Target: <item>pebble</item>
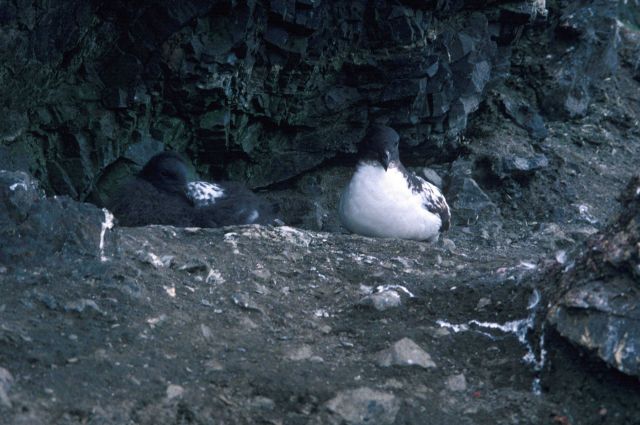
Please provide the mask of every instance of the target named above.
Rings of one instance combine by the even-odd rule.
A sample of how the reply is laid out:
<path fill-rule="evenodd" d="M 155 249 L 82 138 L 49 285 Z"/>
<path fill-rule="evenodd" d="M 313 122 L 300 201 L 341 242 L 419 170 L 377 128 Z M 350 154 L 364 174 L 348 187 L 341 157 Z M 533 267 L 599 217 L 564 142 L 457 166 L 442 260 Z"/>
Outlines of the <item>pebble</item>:
<path fill-rule="evenodd" d="M 138 251 L 138 258 L 140 262 L 151 264 L 155 269 L 165 268 L 169 267 L 173 261 L 174 257 L 169 255 L 158 256 L 151 252 Z"/>
<path fill-rule="evenodd" d="M 447 328 L 443 327 L 440 327 L 436 328 L 429 328 L 429 333 L 433 336 L 437 338 L 449 336 L 451 335 L 451 333 Z"/>
<path fill-rule="evenodd" d="M 318 328 L 323 334 L 327 334 L 331 333 L 332 329 L 331 326 L 327 325 L 322 325 Z"/>
<path fill-rule="evenodd" d="M 201 324 L 200 326 L 203 337 L 208 341 L 212 340 L 213 338 L 213 332 L 210 327 L 204 324 Z"/>
<path fill-rule="evenodd" d="M 427 181 L 433 184 L 440 189 L 444 188 L 443 187 L 443 181 L 436 171 L 428 167 L 423 167 L 422 172 L 422 174 Z"/>
<path fill-rule="evenodd" d="M 479 299 L 476 307 L 477 310 L 483 309 L 487 306 L 491 304 L 491 299 L 490 299 L 486 297 L 483 297 Z"/>
<path fill-rule="evenodd" d="M 565 263 L 567 260 L 567 254 L 566 250 L 560 250 L 555 253 L 555 257 L 556 261 L 560 264 L 565 264 Z"/>
<path fill-rule="evenodd" d="M 372 307 L 378 311 L 383 311 L 387 310 L 391 308 L 399 307 L 402 303 L 401 298 L 397 291 L 393 290 L 384 290 L 381 292 L 377 293 L 366 296 L 360 300 L 359 304 L 364 306 L 368 306 Z"/>
<path fill-rule="evenodd" d="M 250 404 L 252 408 L 258 410 L 262 411 L 269 412 L 274 410 L 276 406 L 275 401 L 267 397 L 261 396 L 257 396 L 250 400 Z"/>
<path fill-rule="evenodd" d="M 269 280 L 271 277 L 271 273 L 268 269 L 259 268 L 254 270 L 251 273 L 256 277 L 259 279 L 264 280 Z"/>
<path fill-rule="evenodd" d="M 369 424 L 390 425 L 394 423 L 397 414 L 400 407 L 400 401 L 391 393 L 377 391 L 367 387 L 361 387 L 356 389 L 341 391 L 332 399 L 327 402 L 326 407 L 332 412 L 340 416 L 347 424 L 362 425 Z"/>
<path fill-rule="evenodd" d="M 100 308 L 94 300 L 88 299 L 78 299 L 65 303 L 64 307 L 63 307 L 66 312 L 70 312 L 83 313 L 87 310 L 90 310 L 96 313 L 103 315 L 105 314 Z"/>
<path fill-rule="evenodd" d="M 172 384 L 168 386 L 166 390 L 166 394 L 167 400 L 171 400 L 175 398 L 181 397 L 185 391 L 183 387 L 179 385 Z"/>
<path fill-rule="evenodd" d="M 209 359 L 204 362 L 204 366 L 206 370 L 211 371 L 220 371 L 224 370 L 224 366 L 218 360 L 214 359 Z"/>
<path fill-rule="evenodd" d="M 300 361 L 310 359 L 313 355 L 311 346 L 307 345 L 302 345 L 291 350 L 286 354 L 286 358 L 292 361 Z"/>
<path fill-rule="evenodd" d="M 397 366 L 419 366 L 423 368 L 433 368 L 437 366 L 432 360 L 429 354 L 409 338 L 403 338 L 395 343 L 389 348 L 381 351 L 376 354 L 376 360 L 378 365 L 382 367 Z"/>
<path fill-rule="evenodd" d="M 447 238 L 443 238 L 442 242 L 443 246 L 446 250 L 450 252 L 454 252 L 456 248 L 456 246 L 453 240 Z"/>
<path fill-rule="evenodd" d="M 238 322 L 238 323 L 242 328 L 252 330 L 252 329 L 256 329 L 260 326 L 248 317 L 241 317 Z"/>
<path fill-rule="evenodd" d="M 445 384 L 447 388 L 451 391 L 459 392 L 466 391 L 467 387 L 467 383 L 464 374 L 458 374 L 456 375 L 449 376 L 446 380 Z"/>
<path fill-rule="evenodd" d="M 11 408 L 12 404 L 8 396 L 8 393 L 14 381 L 14 379 L 10 372 L 7 369 L 0 367 L 0 405 Z"/>
<path fill-rule="evenodd" d="M 260 311 L 260 309 L 250 296 L 245 293 L 236 293 L 232 295 L 232 301 L 238 306 L 244 309 L 258 311 Z"/>

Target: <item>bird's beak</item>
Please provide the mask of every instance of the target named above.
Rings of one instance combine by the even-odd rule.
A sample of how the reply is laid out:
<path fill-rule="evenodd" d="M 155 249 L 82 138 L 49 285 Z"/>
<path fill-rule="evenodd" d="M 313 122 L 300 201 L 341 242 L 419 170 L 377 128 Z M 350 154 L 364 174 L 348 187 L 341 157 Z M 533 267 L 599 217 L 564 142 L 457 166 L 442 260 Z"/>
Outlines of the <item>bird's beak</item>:
<path fill-rule="evenodd" d="M 387 150 L 385 150 L 382 156 L 381 161 L 382 164 L 385 170 L 386 172 L 391 161 L 391 153 Z"/>

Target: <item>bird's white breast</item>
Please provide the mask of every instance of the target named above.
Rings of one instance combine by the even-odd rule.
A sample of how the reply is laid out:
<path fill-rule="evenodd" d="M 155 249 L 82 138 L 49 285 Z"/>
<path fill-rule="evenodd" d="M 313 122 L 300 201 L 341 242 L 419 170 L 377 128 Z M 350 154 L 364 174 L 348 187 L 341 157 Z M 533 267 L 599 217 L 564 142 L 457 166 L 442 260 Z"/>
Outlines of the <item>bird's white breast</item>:
<path fill-rule="evenodd" d="M 405 176 L 398 168 L 391 166 L 385 171 L 383 167 L 377 164 L 361 162 L 342 195 L 339 208 L 339 216 L 342 223 L 351 232 L 367 236 L 397 238 L 419 240 L 436 240 L 441 226 L 441 220 L 439 216 L 428 211 L 423 204 L 423 196 L 411 190 Z"/>

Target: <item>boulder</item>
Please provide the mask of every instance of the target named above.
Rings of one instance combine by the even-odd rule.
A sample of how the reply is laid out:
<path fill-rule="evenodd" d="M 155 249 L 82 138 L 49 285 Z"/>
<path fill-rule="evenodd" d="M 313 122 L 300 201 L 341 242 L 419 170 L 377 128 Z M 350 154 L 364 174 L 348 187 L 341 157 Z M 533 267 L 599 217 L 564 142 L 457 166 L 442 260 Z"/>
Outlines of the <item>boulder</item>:
<path fill-rule="evenodd" d="M 560 335 L 587 352 L 594 354 L 612 367 L 626 374 L 640 377 L 640 314 L 637 307 L 640 303 L 640 209 L 640 178 L 634 177 L 620 197 L 623 202 L 621 214 L 604 230 L 592 236 L 575 254 L 571 260 L 551 271 L 544 279 L 550 306 L 545 319 Z"/>

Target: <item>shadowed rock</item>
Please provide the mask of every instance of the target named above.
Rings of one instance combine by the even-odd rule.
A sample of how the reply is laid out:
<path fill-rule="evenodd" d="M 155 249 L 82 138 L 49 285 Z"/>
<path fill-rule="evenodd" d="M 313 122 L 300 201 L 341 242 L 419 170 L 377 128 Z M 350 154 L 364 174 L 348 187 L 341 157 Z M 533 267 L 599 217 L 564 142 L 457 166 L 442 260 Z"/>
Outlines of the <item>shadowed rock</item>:
<path fill-rule="evenodd" d="M 605 230 L 593 236 L 576 252 L 571 260 L 551 271 L 543 280 L 551 306 L 547 313 L 546 320 L 558 333 L 586 351 L 594 353 L 608 364 L 626 374 L 640 376 L 640 313 L 638 309 L 640 302 L 640 228 L 640 177 L 635 177 L 629 183 L 625 191 L 621 194 L 622 212 Z"/>

